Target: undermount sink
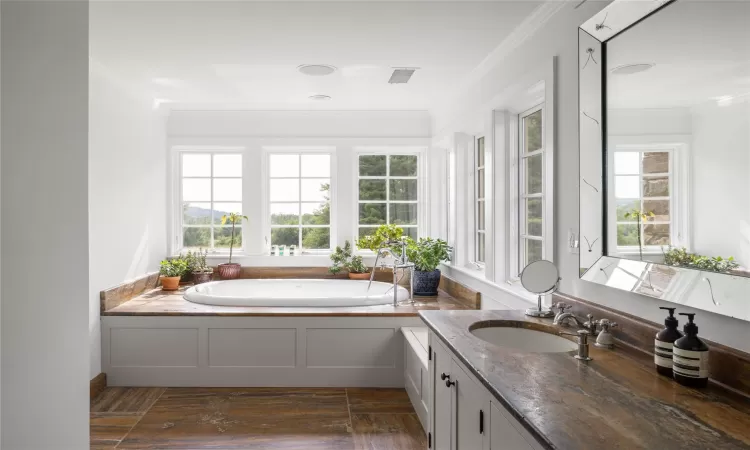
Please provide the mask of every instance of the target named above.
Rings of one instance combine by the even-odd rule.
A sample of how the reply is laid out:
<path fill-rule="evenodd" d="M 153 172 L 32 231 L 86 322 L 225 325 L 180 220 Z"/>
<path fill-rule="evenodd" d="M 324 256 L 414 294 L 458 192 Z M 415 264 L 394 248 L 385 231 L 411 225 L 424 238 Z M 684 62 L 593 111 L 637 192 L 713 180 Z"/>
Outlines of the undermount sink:
<path fill-rule="evenodd" d="M 545 332 L 523 328 L 503 326 L 479 326 L 470 330 L 473 335 L 482 340 L 496 346 L 514 349 L 532 353 L 555 353 L 568 352 L 577 350 L 577 344 L 571 341 L 559 336 Z"/>

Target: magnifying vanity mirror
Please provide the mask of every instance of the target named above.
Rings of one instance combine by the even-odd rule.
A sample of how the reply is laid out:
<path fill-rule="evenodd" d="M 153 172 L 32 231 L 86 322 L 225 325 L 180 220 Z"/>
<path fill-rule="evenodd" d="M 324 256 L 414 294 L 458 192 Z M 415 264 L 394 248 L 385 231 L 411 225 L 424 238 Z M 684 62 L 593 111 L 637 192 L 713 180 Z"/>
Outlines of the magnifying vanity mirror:
<path fill-rule="evenodd" d="M 580 271 L 584 280 L 750 321 L 750 26 L 750 2 L 723 1 L 718 8 L 712 1 L 637 2 L 616 0 L 579 29 L 580 135 Z"/>
<path fill-rule="evenodd" d="M 526 315 L 534 317 L 543 317 L 547 318 L 555 316 L 553 311 L 542 307 L 542 295 L 551 293 L 557 290 L 560 279 L 558 269 L 552 262 L 544 260 L 537 260 L 527 265 L 523 270 L 520 276 L 520 280 L 523 287 L 530 292 L 538 294 L 538 306 L 530 308 L 526 310 Z"/>

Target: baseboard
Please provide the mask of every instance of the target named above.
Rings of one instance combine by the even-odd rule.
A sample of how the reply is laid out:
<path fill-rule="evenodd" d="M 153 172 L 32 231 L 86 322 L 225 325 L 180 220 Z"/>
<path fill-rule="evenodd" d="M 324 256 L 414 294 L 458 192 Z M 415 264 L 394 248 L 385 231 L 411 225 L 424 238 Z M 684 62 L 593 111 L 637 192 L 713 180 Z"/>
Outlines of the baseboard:
<path fill-rule="evenodd" d="M 107 384 L 107 378 L 106 373 L 100 373 L 96 376 L 90 380 L 90 399 L 94 399 L 98 395 L 106 388 Z"/>

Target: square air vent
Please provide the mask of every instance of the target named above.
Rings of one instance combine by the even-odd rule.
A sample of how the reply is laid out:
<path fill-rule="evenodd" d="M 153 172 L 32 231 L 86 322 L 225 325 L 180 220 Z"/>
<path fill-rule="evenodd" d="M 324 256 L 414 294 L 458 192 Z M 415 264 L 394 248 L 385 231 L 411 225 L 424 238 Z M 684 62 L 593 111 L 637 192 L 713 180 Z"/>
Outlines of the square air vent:
<path fill-rule="evenodd" d="M 418 68 L 396 68 L 392 74 L 389 80 L 389 84 L 406 84 L 410 79 L 414 73 Z"/>

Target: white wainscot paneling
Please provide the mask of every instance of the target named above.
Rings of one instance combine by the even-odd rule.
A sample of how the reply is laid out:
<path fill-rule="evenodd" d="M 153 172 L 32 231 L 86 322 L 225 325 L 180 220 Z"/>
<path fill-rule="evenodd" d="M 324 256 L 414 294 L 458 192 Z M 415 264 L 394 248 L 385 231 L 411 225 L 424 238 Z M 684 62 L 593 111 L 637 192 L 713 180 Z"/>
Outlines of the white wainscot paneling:
<path fill-rule="evenodd" d="M 307 329 L 307 367 L 314 368 L 334 367 L 345 368 L 396 368 L 395 354 L 396 334 L 398 330 L 393 328 L 370 328 L 366 329 L 356 328 L 345 329 L 341 328 L 327 329 Z"/>
<path fill-rule="evenodd" d="M 198 367 L 198 329 L 182 328 L 153 329 L 149 328 L 111 328 L 110 333 L 110 367 Z"/>
<path fill-rule="evenodd" d="M 338 387 L 404 387 L 404 337 L 399 331 L 402 327 L 413 327 L 421 324 L 419 317 L 302 317 L 286 316 L 264 317 L 174 317 L 102 316 L 103 369 L 111 386 L 193 386 Z"/>
<path fill-rule="evenodd" d="M 238 329 L 217 328 L 208 330 L 208 343 L 209 367 L 296 367 L 296 348 L 297 330 L 293 328 L 283 329 Z"/>

